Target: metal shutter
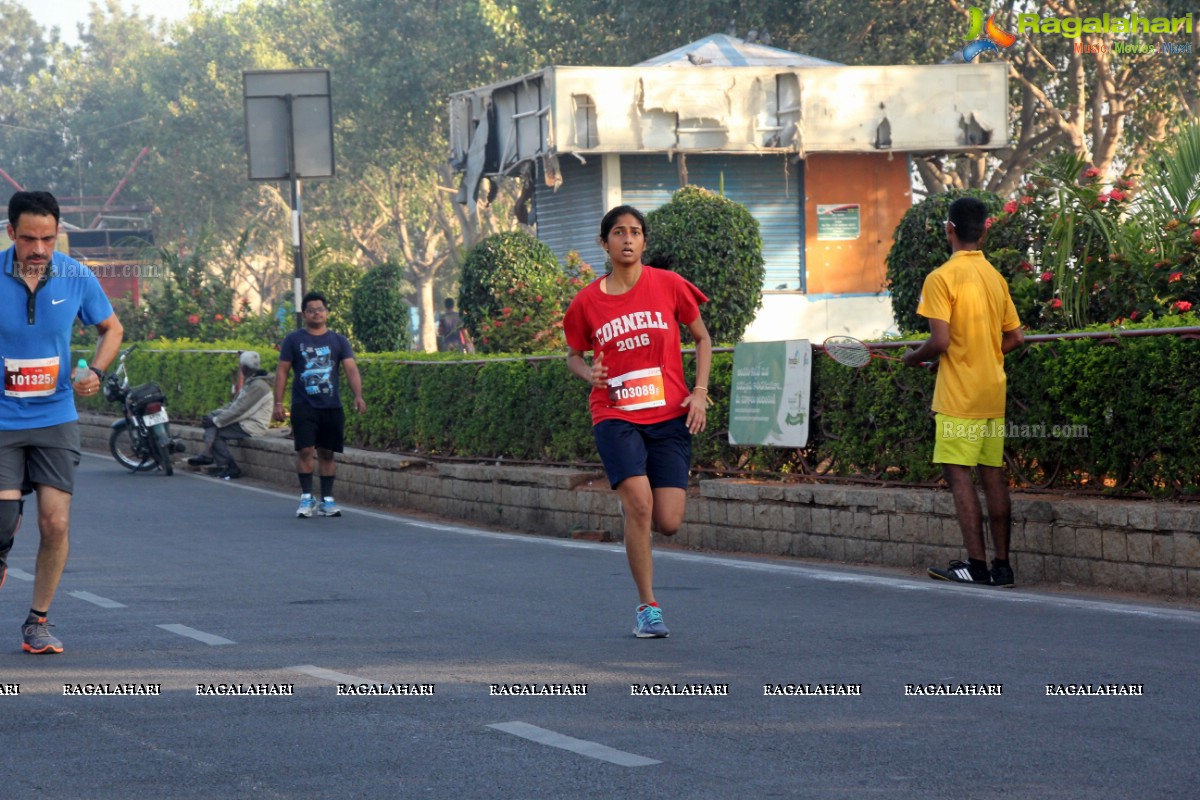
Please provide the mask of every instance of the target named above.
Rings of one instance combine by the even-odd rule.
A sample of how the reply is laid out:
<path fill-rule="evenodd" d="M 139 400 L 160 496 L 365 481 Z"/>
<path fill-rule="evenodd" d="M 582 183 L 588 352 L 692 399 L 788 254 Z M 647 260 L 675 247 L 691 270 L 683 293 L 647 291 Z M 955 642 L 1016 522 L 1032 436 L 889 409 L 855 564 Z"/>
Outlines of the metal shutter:
<path fill-rule="evenodd" d="M 572 156 L 563 156 L 559 163 L 563 182 L 557 191 L 545 185 L 541 163 L 539 161 L 534 196 L 538 238 L 549 246 L 561 263 L 565 264 L 567 252 L 574 249 L 599 275 L 605 271 L 606 255 L 598 241 L 600 222 L 607 210 L 603 207 L 601 156 L 591 156 L 585 165 Z"/>
<path fill-rule="evenodd" d="M 789 163 L 788 156 L 724 155 L 687 155 L 688 182 L 718 193 L 723 192 L 726 197 L 745 206 L 760 224 L 766 273 L 762 289 L 804 290 L 803 278 L 804 272 L 803 162 Z M 670 162 L 663 156 L 622 155 L 621 175 L 623 200 L 646 213 L 664 204 L 679 187 L 678 155 Z"/>

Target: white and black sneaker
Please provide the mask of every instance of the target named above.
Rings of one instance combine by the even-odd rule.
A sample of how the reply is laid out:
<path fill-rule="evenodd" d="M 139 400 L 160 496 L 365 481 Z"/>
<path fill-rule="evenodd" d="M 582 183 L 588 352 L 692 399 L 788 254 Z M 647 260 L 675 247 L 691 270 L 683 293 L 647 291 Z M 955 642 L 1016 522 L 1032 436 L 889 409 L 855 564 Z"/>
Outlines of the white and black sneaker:
<path fill-rule="evenodd" d="M 949 567 L 945 569 L 934 567 L 928 569 L 928 576 L 937 580 L 985 586 L 990 585 L 990 576 L 985 565 L 982 577 L 975 576 L 971 573 L 969 563 L 962 561 L 956 560 L 950 562 Z"/>

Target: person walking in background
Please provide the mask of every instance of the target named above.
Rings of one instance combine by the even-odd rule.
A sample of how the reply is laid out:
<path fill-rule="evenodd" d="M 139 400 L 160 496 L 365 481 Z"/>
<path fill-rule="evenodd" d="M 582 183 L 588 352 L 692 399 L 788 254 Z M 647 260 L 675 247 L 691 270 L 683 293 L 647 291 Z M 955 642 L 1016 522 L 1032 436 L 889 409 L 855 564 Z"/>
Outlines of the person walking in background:
<path fill-rule="evenodd" d="M 462 352 L 471 353 L 475 352 L 473 343 L 464 325 L 460 314 L 454 309 L 455 303 L 453 298 L 446 297 L 444 301 L 444 312 L 440 315 L 437 330 L 438 351 L 443 352 Z"/>
<path fill-rule="evenodd" d="M 271 422 L 274 376 L 261 369 L 259 353 L 252 351 L 243 351 L 239 358 L 242 381 L 242 388 L 230 403 L 205 416 L 202 421 L 204 432 L 204 446 L 199 454 L 188 459 L 188 465 L 197 466 L 216 465 L 218 477 L 227 480 L 235 479 L 243 475 L 226 443 L 264 434 Z"/>
<path fill-rule="evenodd" d="M 644 265 L 642 259 L 648 233 L 644 216 L 632 206 L 619 206 L 606 213 L 600 225 L 600 241 L 611 262 L 611 272 L 583 288 L 572 301 L 563 322 L 568 346 L 567 368 L 591 386 L 589 401 L 595 440 L 611 487 L 617 491 L 624 519 L 624 539 L 627 558 L 640 600 L 635 612 L 634 634 L 640 638 L 661 638 L 670 635 L 653 591 L 652 528 L 669 537 L 678 531 L 684 517 L 693 434 L 705 430 L 712 344 L 698 307 L 709 300 L 699 289 L 676 273 Z M 696 386 L 687 388 L 682 361 L 680 326 L 686 327 L 696 342 Z M 582 355 L 589 350 L 595 354 L 589 367 Z"/>
<path fill-rule="evenodd" d="M 355 410 L 362 415 L 366 410 L 360 375 L 349 340 L 327 327 L 328 303 L 320 292 L 309 292 L 303 297 L 302 304 L 304 327 L 287 335 L 280 346 L 280 355 L 275 376 L 273 417 L 280 422 L 286 419 L 283 398 L 289 371 L 295 369 L 292 382 L 291 415 L 301 495 L 296 517 L 341 516 L 333 495 L 336 470 L 335 454 L 343 451 L 345 418 L 340 395 L 340 367 L 344 370 L 352 392 Z M 319 465 L 321 499 L 319 505 L 313 494 L 314 454 Z"/>
<path fill-rule="evenodd" d="M 935 413 L 935 443 L 932 463 L 940 464 L 951 492 L 969 561 L 952 561 L 947 569 L 929 567 L 928 574 L 934 579 L 979 585 L 1014 587 L 1015 577 L 1009 559 L 1011 508 L 1007 478 L 1003 469 L 1006 397 L 1004 355 L 1023 345 L 1024 335 L 1006 281 L 984 256 L 981 247 L 986 228 L 987 208 L 979 199 L 964 197 L 952 202 L 945 228 L 952 252 L 950 259 L 926 277 L 917 312 L 929 320 L 931 335 L 922 345 L 905 353 L 902 360 L 910 367 L 939 359 L 932 409 Z M 980 502 L 971 476 L 972 467 L 977 472 L 984 491 L 995 557 L 989 570 L 982 526 Z"/>
<path fill-rule="evenodd" d="M 21 521 L 24 495 L 36 489 L 40 540 L 36 560 L 32 606 L 22 627 L 23 651 L 35 654 L 63 653 L 63 643 L 49 632 L 48 612 L 66 564 L 69 548 L 69 525 L 76 470 L 81 458 L 78 417 L 73 396 L 93 396 L 99 391 L 104 370 L 118 353 L 124 330 L 93 271 L 55 250 L 60 224 L 60 207 L 51 193 L 18 191 L 9 199 L 7 233 L 13 245 L 0 254 L 0 357 L 4 362 L 4 390 L 0 398 L 0 587 L 6 578 L 6 559 Z M 71 337 L 76 320 L 95 326 L 99 335 L 90 368 L 77 368 L 72 375 Z"/>

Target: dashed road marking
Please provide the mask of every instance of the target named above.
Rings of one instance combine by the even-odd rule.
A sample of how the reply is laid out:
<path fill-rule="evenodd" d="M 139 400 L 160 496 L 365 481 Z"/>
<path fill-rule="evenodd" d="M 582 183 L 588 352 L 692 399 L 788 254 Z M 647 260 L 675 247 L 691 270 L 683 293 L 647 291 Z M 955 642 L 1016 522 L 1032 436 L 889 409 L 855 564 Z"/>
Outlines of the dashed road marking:
<path fill-rule="evenodd" d="M 124 604 L 86 591 L 69 591 L 69 595 L 104 608 L 122 608 L 126 607 Z"/>
<path fill-rule="evenodd" d="M 194 639 L 203 643 L 215 646 L 220 645 L 231 645 L 237 643 L 232 640 L 179 624 L 159 624 L 157 627 L 179 635 Z"/>
<path fill-rule="evenodd" d="M 663 762 L 609 747 L 592 741 L 579 739 L 519 721 L 491 724 L 487 727 L 523 738 L 537 743 L 569 751 L 588 757 L 627 767 L 649 766 Z"/>

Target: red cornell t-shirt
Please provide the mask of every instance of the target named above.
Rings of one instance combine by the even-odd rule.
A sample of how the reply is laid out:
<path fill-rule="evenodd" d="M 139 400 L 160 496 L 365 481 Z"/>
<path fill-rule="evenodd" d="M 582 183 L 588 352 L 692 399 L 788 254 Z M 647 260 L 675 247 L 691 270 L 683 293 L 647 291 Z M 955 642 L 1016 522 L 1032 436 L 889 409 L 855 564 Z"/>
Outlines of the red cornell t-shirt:
<path fill-rule="evenodd" d="M 621 419 L 640 424 L 652 424 L 687 414 L 681 403 L 690 396 L 684 377 L 679 326 L 687 326 L 699 317 L 699 305 L 709 299 L 690 282 L 673 272 L 642 265 L 642 274 L 632 289 L 618 296 L 601 292 L 601 278 L 586 286 L 572 301 L 563 320 L 567 344 L 576 351 L 603 354 L 602 362 L 608 369 L 608 389 L 593 389 L 589 398 L 593 424 L 609 419 Z"/>

